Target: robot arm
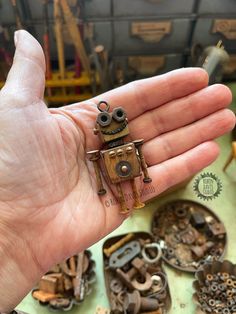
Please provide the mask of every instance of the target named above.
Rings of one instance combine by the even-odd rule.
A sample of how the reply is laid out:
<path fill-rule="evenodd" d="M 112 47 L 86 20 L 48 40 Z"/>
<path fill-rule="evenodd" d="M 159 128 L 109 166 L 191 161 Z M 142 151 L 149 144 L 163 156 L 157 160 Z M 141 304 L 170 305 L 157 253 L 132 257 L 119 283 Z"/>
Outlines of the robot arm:
<path fill-rule="evenodd" d="M 87 152 L 88 156 L 89 156 L 89 160 L 93 162 L 93 164 L 95 172 L 97 183 L 98 189 L 98 193 L 99 195 L 103 195 L 107 192 L 106 191 L 103 185 L 102 180 L 101 174 L 100 171 L 99 163 L 100 155 L 100 151 L 98 150 L 92 150 L 94 151 Z"/>
<path fill-rule="evenodd" d="M 149 176 L 148 172 L 147 167 L 144 156 L 142 152 L 142 150 L 143 140 L 141 139 L 142 140 L 137 140 L 133 141 L 134 144 L 138 152 L 138 154 L 140 158 L 140 162 L 141 166 L 144 176 L 143 181 L 144 183 L 148 183 L 152 182 L 152 180 Z"/>

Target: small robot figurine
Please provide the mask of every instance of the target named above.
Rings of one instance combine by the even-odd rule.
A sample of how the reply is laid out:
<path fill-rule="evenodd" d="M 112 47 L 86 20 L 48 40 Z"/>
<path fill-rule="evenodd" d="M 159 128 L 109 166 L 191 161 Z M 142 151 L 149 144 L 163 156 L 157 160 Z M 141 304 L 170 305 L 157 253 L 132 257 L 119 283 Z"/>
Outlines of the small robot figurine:
<path fill-rule="evenodd" d="M 106 193 L 102 182 L 101 173 L 103 170 L 111 183 L 116 185 L 118 195 L 118 199 L 121 206 L 121 213 L 127 213 L 129 210 L 126 205 L 124 194 L 122 190 L 121 183 L 130 180 L 133 194 L 134 202 L 133 208 L 137 209 L 144 207 L 145 204 L 142 203 L 135 183 L 135 177 L 141 176 L 141 168 L 144 174 L 143 183 L 149 183 L 152 181 L 148 174 L 147 167 L 141 148 L 143 141 L 142 139 L 126 143 L 124 142 L 124 138 L 129 134 L 128 125 L 128 121 L 124 109 L 121 107 L 114 108 L 113 112 L 109 114 L 109 104 L 102 100 L 97 106 L 100 112 L 97 117 L 96 126 L 94 130 L 94 134 L 99 134 L 101 140 L 103 144 L 103 150 L 95 150 L 88 152 L 89 160 L 93 162 L 98 186 L 98 194 L 102 195 Z"/>

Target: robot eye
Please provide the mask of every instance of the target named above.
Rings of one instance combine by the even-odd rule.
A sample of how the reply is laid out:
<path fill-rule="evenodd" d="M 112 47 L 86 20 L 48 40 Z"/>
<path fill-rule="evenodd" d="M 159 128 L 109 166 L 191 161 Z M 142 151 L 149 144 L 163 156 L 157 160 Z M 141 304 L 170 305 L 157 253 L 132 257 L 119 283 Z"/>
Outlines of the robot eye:
<path fill-rule="evenodd" d="M 104 127 L 109 125 L 110 124 L 112 119 L 110 115 L 108 114 L 110 113 L 104 112 L 103 112 L 99 114 L 97 118 L 97 122 L 100 126 Z"/>
<path fill-rule="evenodd" d="M 113 111 L 113 114 L 112 115 L 114 119 L 118 122 L 123 122 L 125 120 L 126 116 L 126 114 L 124 110 L 120 107 L 117 107 L 119 108 L 115 108 Z"/>

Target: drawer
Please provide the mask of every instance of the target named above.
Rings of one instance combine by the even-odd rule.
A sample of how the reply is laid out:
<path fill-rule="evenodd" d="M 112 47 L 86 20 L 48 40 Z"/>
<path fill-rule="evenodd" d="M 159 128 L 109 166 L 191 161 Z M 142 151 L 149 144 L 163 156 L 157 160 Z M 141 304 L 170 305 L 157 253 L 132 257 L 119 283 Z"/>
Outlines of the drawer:
<path fill-rule="evenodd" d="M 113 0 L 113 5 L 114 15 L 117 16 L 155 16 L 175 14 L 189 14 L 193 12 L 195 0 L 128 0 L 130 1 L 124 0 Z"/>
<path fill-rule="evenodd" d="M 236 15 L 236 1 L 234 0 L 200 0 L 199 8 L 198 12 L 201 14 L 213 14 L 213 15 L 217 13 L 218 14 L 230 14 L 235 13 Z"/>
<path fill-rule="evenodd" d="M 111 0 L 83 0 L 83 9 L 85 17 L 92 17 L 96 18 L 103 17 L 107 17 L 111 16 Z M 119 3 L 119 0 L 118 1 Z"/>
<path fill-rule="evenodd" d="M 15 25 L 15 18 L 12 6 L 10 2 L 11 1 L 1 1 L 0 4 L 0 23 L 3 24 L 8 24 L 10 23 Z"/>
<path fill-rule="evenodd" d="M 153 54 L 165 52 L 165 53 L 182 52 L 188 43 L 192 22 L 188 19 L 174 19 L 170 20 L 161 20 L 143 21 L 139 20 L 127 21 L 114 21 L 114 50 L 116 54 L 137 54 L 144 53 Z"/>
<path fill-rule="evenodd" d="M 199 43 L 204 46 L 215 45 L 220 40 L 222 40 L 225 47 L 227 51 L 236 50 L 236 19 L 226 19 L 228 18 L 223 19 L 215 18 L 217 19 L 204 18 L 200 18 L 197 22 L 195 28 L 193 38 L 193 43 Z"/>
<path fill-rule="evenodd" d="M 114 58 L 114 71 L 116 72 L 117 69 L 121 70 L 126 81 L 129 81 L 141 78 L 143 78 L 165 73 L 172 70 L 179 68 L 183 66 L 183 56 L 180 54 L 169 54 L 167 55 L 163 55 L 141 56 L 122 56 Z"/>

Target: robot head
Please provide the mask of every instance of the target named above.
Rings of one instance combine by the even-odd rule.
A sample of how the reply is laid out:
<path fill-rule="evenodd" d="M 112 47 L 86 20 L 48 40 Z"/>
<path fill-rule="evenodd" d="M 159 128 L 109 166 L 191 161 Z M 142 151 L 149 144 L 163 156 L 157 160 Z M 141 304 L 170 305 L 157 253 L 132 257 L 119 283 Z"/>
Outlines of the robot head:
<path fill-rule="evenodd" d="M 128 125 L 128 120 L 126 117 L 126 113 L 122 107 L 118 107 L 113 109 L 114 110 L 110 113 L 109 114 L 109 109 L 110 107 L 108 103 L 104 101 L 101 101 L 97 106 L 100 112 L 97 117 L 96 123 L 96 127 L 94 131 L 95 134 L 99 134 L 103 143 L 106 143 L 120 139 L 128 135 L 129 134 Z M 105 109 L 101 109 L 103 104 L 106 106 Z"/>

